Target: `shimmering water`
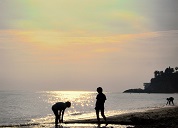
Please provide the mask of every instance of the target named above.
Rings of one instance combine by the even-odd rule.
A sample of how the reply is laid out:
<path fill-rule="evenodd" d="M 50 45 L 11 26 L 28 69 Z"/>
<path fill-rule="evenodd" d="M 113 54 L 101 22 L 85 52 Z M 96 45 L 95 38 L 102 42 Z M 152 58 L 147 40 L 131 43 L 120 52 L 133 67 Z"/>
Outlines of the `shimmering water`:
<path fill-rule="evenodd" d="M 95 112 L 94 108 L 97 94 L 96 92 L 76 91 L 42 91 L 38 92 L 26 91 L 0 91 L 0 126 L 5 126 L 24 124 L 53 124 L 54 120 L 53 112 L 51 110 L 51 106 L 55 103 L 61 101 L 65 102 L 66 101 L 70 101 L 72 104 L 71 108 L 67 108 L 64 116 L 64 120 L 83 119 L 91 118 L 95 118 Z M 117 93 L 105 92 L 106 96 L 107 96 L 107 100 L 105 104 L 105 110 L 106 116 L 111 116 L 130 112 L 143 111 L 150 109 L 160 108 L 165 106 L 166 102 L 166 98 L 171 96 L 175 98 L 175 105 L 178 105 L 178 94 L 133 94 Z"/>

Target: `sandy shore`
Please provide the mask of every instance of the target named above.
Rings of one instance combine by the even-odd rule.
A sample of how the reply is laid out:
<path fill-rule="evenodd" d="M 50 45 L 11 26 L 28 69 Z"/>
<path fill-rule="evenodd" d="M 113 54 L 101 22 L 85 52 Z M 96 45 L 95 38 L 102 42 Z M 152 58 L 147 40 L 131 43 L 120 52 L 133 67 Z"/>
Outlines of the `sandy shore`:
<path fill-rule="evenodd" d="M 109 125 L 108 124 L 107 128 L 178 128 L 178 106 L 175 106 L 171 107 L 166 107 L 158 109 L 151 110 L 144 112 L 140 112 L 124 114 L 110 117 L 107 117 Z M 57 128 L 97 128 L 96 119 L 88 119 L 86 120 L 76 120 L 65 122 L 66 123 L 62 125 Z M 18 126 L 20 127 L 25 128 L 29 127 L 27 128 L 55 128 L 54 125 L 55 124 L 37 124 L 39 125 L 23 126 Z M 105 124 L 101 125 L 104 126 L 104 125 Z"/>
<path fill-rule="evenodd" d="M 111 124 L 129 125 L 133 125 L 134 127 L 135 128 L 178 128 L 178 106 L 173 106 L 175 107 L 168 107 L 157 109 L 151 110 L 144 112 L 129 113 L 127 114 L 119 115 L 111 117 L 108 117 L 108 123 Z M 67 122 L 70 123 L 96 123 L 96 120 L 94 119 L 90 119 L 88 120 L 77 121 Z"/>

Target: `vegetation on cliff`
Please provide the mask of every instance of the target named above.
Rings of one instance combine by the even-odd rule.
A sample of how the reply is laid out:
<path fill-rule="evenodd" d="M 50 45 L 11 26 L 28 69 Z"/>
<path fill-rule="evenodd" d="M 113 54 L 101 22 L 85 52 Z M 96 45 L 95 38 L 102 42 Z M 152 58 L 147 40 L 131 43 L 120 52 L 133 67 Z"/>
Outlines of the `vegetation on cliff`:
<path fill-rule="evenodd" d="M 178 93 L 178 67 L 174 68 L 169 67 L 164 70 L 166 71 L 155 71 L 154 74 L 154 78 L 151 79 L 149 84 L 146 85 L 144 89 L 129 89 L 123 92 L 126 93 Z"/>

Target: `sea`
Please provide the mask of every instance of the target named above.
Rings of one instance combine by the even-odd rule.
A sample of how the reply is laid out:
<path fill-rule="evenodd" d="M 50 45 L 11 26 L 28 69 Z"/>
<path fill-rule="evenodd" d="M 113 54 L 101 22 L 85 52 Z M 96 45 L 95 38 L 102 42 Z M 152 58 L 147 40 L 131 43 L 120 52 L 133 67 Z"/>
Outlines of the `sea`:
<path fill-rule="evenodd" d="M 50 107 L 57 102 L 64 102 L 69 101 L 72 103 L 71 107 L 66 109 L 64 116 L 64 121 L 69 121 L 78 119 L 79 120 L 87 119 L 96 118 L 94 107 L 95 107 L 96 97 L 97 93 L 88 91 L 0 91 L 0 127 L 7 127 L 26 126 L 50 124 L 54 124 L 54 115 Z M 148 110 L 153 109 L 168 107 L 166 98 L 170 97 L 174 97 L 174 101 L 175 105 L 178 105 L 178 94 L 162 94 L 132 93 L 110 92 L 104 92 L 107 98 L 105 105 L 105 116 L 111 116 L 116 115 L 133 112 L 140 112 Z"/>

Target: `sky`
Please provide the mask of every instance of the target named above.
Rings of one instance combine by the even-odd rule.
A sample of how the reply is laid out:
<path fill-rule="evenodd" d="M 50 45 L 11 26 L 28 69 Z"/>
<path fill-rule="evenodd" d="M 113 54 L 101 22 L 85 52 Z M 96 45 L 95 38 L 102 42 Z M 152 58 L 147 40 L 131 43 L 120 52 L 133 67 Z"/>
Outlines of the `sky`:
<path fill-rule="evenodd" d="M 154 70 L 164 71 L 169 65 L 173 68 L 178 66 L 178 0 L 87 0 L 12 0 L 0 0 L 0 90 L 55 90 L 64 91 L 68 90 L 73 91 L 95 91 L 97 87 L 101 86 L 105 91 L 118 92 L 122 92 L 127 89 L 134 88 L 143 88 L 143 83 L 149 82 L 154 76 Z"/>

